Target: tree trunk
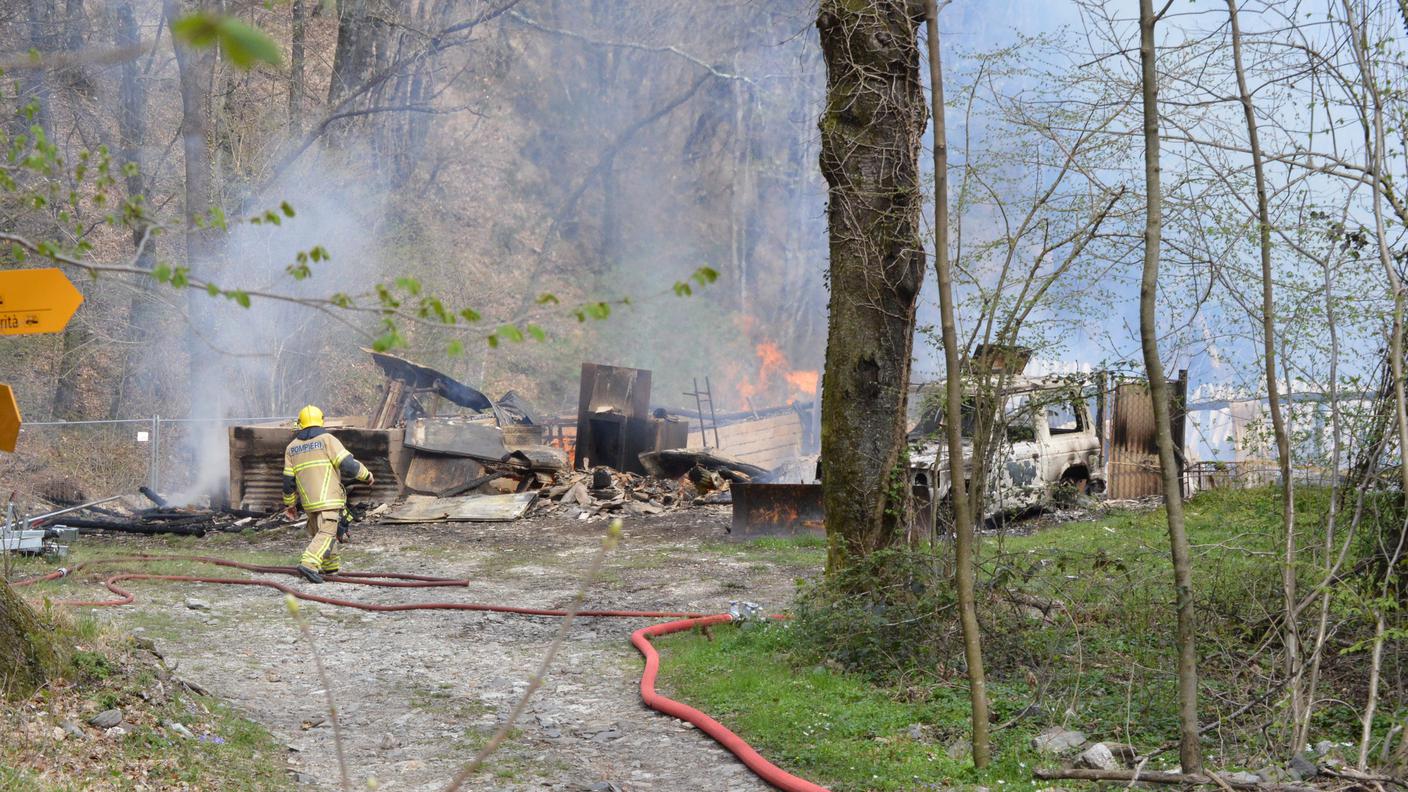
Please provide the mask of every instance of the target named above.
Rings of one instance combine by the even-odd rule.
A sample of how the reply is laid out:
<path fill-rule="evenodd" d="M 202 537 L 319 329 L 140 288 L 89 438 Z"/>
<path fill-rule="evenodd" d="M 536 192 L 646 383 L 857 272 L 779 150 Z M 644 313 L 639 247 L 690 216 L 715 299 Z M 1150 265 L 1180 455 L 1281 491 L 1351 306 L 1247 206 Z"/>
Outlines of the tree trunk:
<path fill-rule="evenodd" d="M 208 277 L 216 276 L 208 267 L 212 258 L 211 231 L 207 224 L 197 225 L 197 218 L 203 218 L 212 206 L 211 179 L 211 164 L 208 143 L 209 92 L 214 72 L 214 50 L 193 51 L 177 41 L 174 46 L 178 70 L 182 109 L 181 135 L 184 160 L 184 212 L 183 239 L 186 265 Z M 205 394 L 215 367 L 210 354 L 196 333 L 190 333 L 187 345 L 189 357 L 189 385 L 193 398 L 192 417 L 211 417 L 194 415 L 202 403 L 210 406 L 207 400 L 198 397 Z M 187 302 L 190 321 L 194 322 L 204 308 L 208 296 L 191 289 Z M 168 25 L 183 16 L 180 0 L 163 0 Z"/>
<path fill-rule="evenodd" d="M 0 580 L 0 668 L 5 669 L 0 675 L 0 700 L 18 700 L 27 698 L 61 670 L 62 654 L 54 637 L 32 609 L 5 581 Z"/>
<path fill-rule="evenodd" d="M 363 82 L 370 68 L 374 52 L 374 23 L 370 16 L 369 0 L 345 0 L 338 4 L 338 32 L 328 93 L 328 107 L 334 107 Z"/>
<path fill-rule="evenodd" d="M 941 327 L 946 366 L 945 428 L 954 515 L 956 586 L 970 687 L 972 755 L 975 767 L 986 768 L 990 759 L 988 712 L 980 629 L 976 615 L 974 563 L 973 559 L 974 527 L 973 512 L 964 493 L 964 467 L 961 428 L 962 387 L 950 265 L 948 257 L 948 167 L 940 41 L 937 22 L 938 8 L 936 0 L 927 0 L 927 26 L 935 179 L 934 254 L 941 310 Z"/>
<path fill-rule="evenodd" d="M 1262 283 L 1262 328 L 1264 339 L 1264 360 L 1269 406 L 1277 450 L 1282 486 L 1283 551 L 1282 566 L 1283 606 L 1286 614 L 1282 631 L 1285 671 L 1289 685 L 1292 728 L 1290 737 L 1293 754 L 1305 739 L 1299 727 L 1304 720 L 1303 679 L 1298 621 L 1295 617 L 1297 605 L 1296 552 L 1297 548 L 1291 451 L 1281 403 L 1276 368 L 1275 332 L 1271 250 L 1271 228 L 1263 159 L 1252 97 L 1248 87 L 1242 55 L 1242 42 L 1236 0 L 1227 0 L 1234 65 L 1240 100 L 1244 111 L 1255 181 Z"/>
<path fill-rule="evenodd" d="M 129 200 L 140 200 L 148 207 L 143 147 L 146 133 L 146 94 L 137 59 L 130 59 L 121 64 L 117 113 L 118 145 L 118 162 L 125 174 L 124 183 Z M 164 401 L 165 395 L 156 388 L 156 372 L 148 369 L 158 362 L 151 353 L 155 343 L 159 314 L 154 303 L 142 289 L 133 294 L 130 309 L 131 334 L 134 352 L 129 352 L 123 381 L 137 380 L 150 390 L 136 401 L 148 404 Z M 114 9 L 113 45 L 119 49 L 136 46 L 140 41 L 131 0 L 121 0 Z M 156 238 L 148 236 L 148 223 L 138 222 L 133 225 L 132 243 L 139 254 L 136 263 L 141 269 L 152 270 L 155 260 Z M 113 388 L 109 411 L 110 417 L 119 417 L 121 406 L 131 394 L 126 386 Z M 142 284 L 150 289 L 157 288 L 157 283 Z"/>
<path fill-rule="evenodd" d="M 903 541 L 908 499 L 905 419 L 916 302 L 925 268 L 919 229 L 920 195 L 918 155 L 926 114 L 919 72 L 918 26 L 922 23 L 922 5 L 896 0 L 822 0 L 817 23 L 828 72 L 828 103 L 820 120 L 821 142 L 820 168 L 829 186 L 830 309 L 823 392 L 821 435 L 822 478 L 828 537 L 828 573 L 835 573 L 870 554 Z"/>
<path fill-rule="evenodd" d="M 1146 187 L 1146 221 L 1143 268 L 1140 295 L 1140 332 L 1142 349 L 1152 399 L 1177 601 L 1178 692 L 1180 733 L 1180 757 L 1183 773 L 1201 774 L 1202 762 L 1198 736 L 1196 632 L 1189 542 L 1185 526 L 1179 467 L 1172 434 L 1169 389 L 1157 347 L 1156 302 L 1160 256 L 1162 210 L 1159 128 L 1154 34 L 1156 21 L 1151 0 L 1140 0 L 1139 30 Z"/>
<path fill-rule="evenodd" d="M 16 134 L 29 135 L 31 126 L 36 125 L 41 128 L 48 142 L 54 143 L 49 84 L 47 70 L 35 68 L 23 70 L 20 77 L 22 86 L 21 106 L 34 102 L 35 114 L 32 121 L 26 121 L 23 113 L 15 114 L 19 121 Z M 51 52 L 50 31 L 52 9 L 46 0 L 28 0 L 28 21 L 29 47 L 41 53 Z"/>
<path fill-rule="evenodd" d="M 306 14 L 303 0 L 292 0 L 292 23 L 288 104 L 288 128 L 291 137 L 302 136 L 302 101 L 305 88 L 304 59 L 305 31 Z"/>

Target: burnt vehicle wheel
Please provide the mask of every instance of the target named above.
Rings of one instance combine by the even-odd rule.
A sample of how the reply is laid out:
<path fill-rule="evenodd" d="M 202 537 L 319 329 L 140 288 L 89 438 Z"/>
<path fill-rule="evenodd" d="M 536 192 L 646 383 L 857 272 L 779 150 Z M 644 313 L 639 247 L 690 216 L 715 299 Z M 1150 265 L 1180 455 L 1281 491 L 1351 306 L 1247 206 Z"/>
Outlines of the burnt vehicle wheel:
<path fill-rule="evenodd" d="M 1060 505 L 1074 505 L 1079 503 L 1082 498 L 1095 491 L 1088 470 L 1083 466 L 1074 466 L 1063 473 L 1061 478 L 1053 488 L 1053 501 Z"/>

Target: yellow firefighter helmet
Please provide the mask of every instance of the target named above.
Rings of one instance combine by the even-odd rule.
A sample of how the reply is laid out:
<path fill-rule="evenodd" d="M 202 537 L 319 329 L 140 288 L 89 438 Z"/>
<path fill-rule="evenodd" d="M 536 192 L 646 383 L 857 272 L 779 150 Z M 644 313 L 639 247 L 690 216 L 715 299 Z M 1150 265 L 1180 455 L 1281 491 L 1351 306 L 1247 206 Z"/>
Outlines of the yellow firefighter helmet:
<path fill-rule="evenodd" d="M 299 428 L 306 428 L 316 426 L 320 427 L 324 425 L 324 416 L 322 411 L 319 407 L 312 405 L 307 405 L 298 412 L 297 423 Z"/>

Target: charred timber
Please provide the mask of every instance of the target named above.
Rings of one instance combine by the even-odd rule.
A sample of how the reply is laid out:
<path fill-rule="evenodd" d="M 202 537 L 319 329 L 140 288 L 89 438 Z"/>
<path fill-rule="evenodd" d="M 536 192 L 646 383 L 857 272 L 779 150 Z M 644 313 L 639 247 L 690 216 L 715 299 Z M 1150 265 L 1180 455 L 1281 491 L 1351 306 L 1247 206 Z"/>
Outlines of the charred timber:
<path fill-rule="evenodd" d="M 140 486 L 138 489 L 139 492 L 159 508 L 166 508 L 170 505 L 164 498 L 147 486 Z"/>
<path fill-rule="evenodd" d="M 148 535 L 159 535 L 163 534 L 201 536 L 213 529 L 208 522 L 148 524 L 139 522 L 125 522 L 77 519 L 65 519 L 59 525 L 78 529 L 82 532 L 99 530 Z"/>

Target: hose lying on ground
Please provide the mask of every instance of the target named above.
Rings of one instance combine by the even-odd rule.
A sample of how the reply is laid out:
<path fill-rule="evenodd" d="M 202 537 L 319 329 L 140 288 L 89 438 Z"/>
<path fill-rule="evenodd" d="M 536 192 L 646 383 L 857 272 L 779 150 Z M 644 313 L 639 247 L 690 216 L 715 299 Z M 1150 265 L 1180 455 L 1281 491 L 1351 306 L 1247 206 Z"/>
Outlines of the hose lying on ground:
<path fill-rule="evenodd" d="M 640 685 L 642 701 L 652 709 L 690 723 L 726 748 L 764 781 L 786 792 L 827 792 L 825 788 L 787 773 L 766 760 L 744 740 L 705 713 L 657 693 L 654 686 L 661 661 L 649 638 L 732 621 L 730 613 L 709 615 L 685 612 L 622 610 L 578 610 L 577 617 L 610 618 L 668 618 L 677 620 L 635 630 L 630 641 L 646 659 Z M 478 603 L 444 602 L 383 604 L 362 602 L 318 595 L 272 580 L 253 578 L 231 578 L 128 572 L 120 572 L 103 579 L 103 585 L 118 598 L 106 600 L 58 600 L 52 604 L 83 607 L 104 607 L 130 605 L 136 596 L 117 584 L 132 580 L 149 580 L 255 586 L 274 589 L 302 600 L 367 611 L 390 612 L 417 610 L 449 610 L 495 612 L 533 616 L 564 617 L 568 612 L 561 610 Z M 12 582 L 11 586 L 20 587 L 70 576 L 99 565 L 168 561 L 194 562 L 264 574 L 298 575 L 294 567 L 249 564 L 214 557 L 140 554 L 84 562 L 71 569 L 60 569 L 48 574 Z M 330 582 L 398 588 L 469 587 L 470 580 L 397 573 L 349 572 L 324 576 Z"/>

